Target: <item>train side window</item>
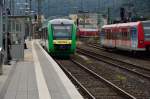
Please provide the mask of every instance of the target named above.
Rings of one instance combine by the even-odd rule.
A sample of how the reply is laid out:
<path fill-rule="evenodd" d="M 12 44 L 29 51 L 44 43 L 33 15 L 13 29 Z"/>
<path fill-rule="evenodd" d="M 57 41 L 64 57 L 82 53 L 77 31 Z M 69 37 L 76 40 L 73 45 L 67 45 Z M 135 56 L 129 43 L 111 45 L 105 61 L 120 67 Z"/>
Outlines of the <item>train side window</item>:
<path fill-rule="evenodd" d="M 119 40 L 120 39 L 119 34 L 119 32 L 117 32 L 117 40 Z"/>
<path fill-rule="evenodd" d="M 124 34 L 124 40 L 126 40 L 127 36 L 125 31 Z"/>
<path fill-rule="evenodd" d="M 121 41 L 123 38 L 123 32 L 121 32 L 120 35 Z"/>
<path fill-rule="evenodd" d="M 126 40 L 128 40 L 128 32 L 126 32 Z"/>
<path fill-rule="evenodd" d="M 128 32 L 126 32 L 126 40 L 128 40 Z"/>
<path fill-rule="evenodd" d="M 125 32 L 123 32 L 123 40 L 125 40 Z"/>
<path fill-rule="evenodd" d="M 114 39 L 113 32 L 111 32 L 111 39 L 113 40 Z"/>
<path fill-rule="evenodd" d="M 110 39 L 110 33 L 108 31 L 108 39 Z"/>
<path fill-rule="evenodd" d="M 121 40 L 123 40 L 123 32 L 121 32 Z"/>
<path fill-rule="evenodd" d="M 113 41 L 115 38 L 115 34 L 116 33 L 112 32 L 112 37 Z"/>
<path fill-rule="evenodd" d="M 109 31 L 110 36 L 109 39 L 113 38 L 112 37 L 111 31 L 110 33 Z"/>
<path fill-rule="evenodd" d="M 120 40 L 120 32 L 117 32 L 117 39 Z"/>
<path fill-rule="evenodd" d="M 125 32 L 123 32 L 123 40 L 125 40 Z"/>
<path fill-rule="evenodd" d="M 117 34 L 118 33 L 114 32 L 113 33 L 114 40 L 117 39 Z"/>
<path fill-rule="evenodd" d="M 107 32 L 103 31 L 104 35 L 104 39 L 106 39 L 106 33 Z"/>
<path fill-rule="evenodd" d="M 120 36 L 119 34 L 120 37 L 120 40 L 122 40 L 122 32 L 120 32 Z"/>
<path fill-rule="evenodd" d="M 110 39 L 112 39 L 112 33 L 110 31 Z"/>
<path fill-rule="evenodd" d="M 121 38 L 121 34 L 122 33 L 118 32 L 118 40 L 122 39 Z"/>
<path fill-rule="evenodd" d="M 127 32 L 128 36 L 128 38 L 126 39 L 130 40 L 130 32 Z"/>
<path fill-rule="evenodd" d="M 123 32 L 123 40 L 125 40 L 125 32 Z"/>
<path fill-rule="evenodd" d="M 125 32 L 125 40 L 127 40 L 127 32 Z"/>
<path fill-rule="evenodd" d="M 105 38 L 106 40 L 106 34 L 105 30 L 103 31 L 102 32 L 104 40 Z"/>
<path fill-rule="evenodd" d="M 119 37 L 121 41 L 122 39 L 122 32 L 119 32 Z"/>
<path fill-rule="evenodd" d="M 116 32 L 116 40 L 118 40 L 118 32 Z"/>
<path fill-rule="evenodd" d="M 110 39 L 110 32 L 108 32 L 108 39 Z"/>
<path fill-rule="evenodd" d="M 106 32 L 106 39 L 108 39 L 108 32 Z"/>
<path fill-rule="evenodd" d="M 126 32 L 124 32 L 124 40 L 126 40 Z"/>
<path fill-rule="evenodd" d="M 112 40 L 114 40 L 115 34 L 114 36 L 115 32 L 112 30 L 111 34 L 112 32 Z"/>
<path fill-rule="evenodd" d="M 128 32 L 126 32 L 126 40 L 128 40 Z"/>
<path fill-rule="evenodd" d="M 126 32 L 126 40 L 128 40 L 128 32 Z"/>
<path fill-rule="evenodd" d="M 116 33 L 118 34 L 118 38 L 117 36 L 118 40 L 120 40 L 120 32 Z"/>
<path fill-rule="evenodd" d="M 124 32 L 122 32 L 122 40 L 124 40 Z"/>
<path fill-rule="evenodd" d="M 108 39 L 108 32 L 106 32 L 106 39 Z"/>
<path fill-rule="evenodd" d="M 122 35 L 125 33 L 121 32 L 121 39 L 122 41 L 124 36 Z"/>
<path fill-rule="evenodd" d="M 108 39 L 109 35 L 107 31 L 106 34 L 107 34 L 106 39 Z"/>

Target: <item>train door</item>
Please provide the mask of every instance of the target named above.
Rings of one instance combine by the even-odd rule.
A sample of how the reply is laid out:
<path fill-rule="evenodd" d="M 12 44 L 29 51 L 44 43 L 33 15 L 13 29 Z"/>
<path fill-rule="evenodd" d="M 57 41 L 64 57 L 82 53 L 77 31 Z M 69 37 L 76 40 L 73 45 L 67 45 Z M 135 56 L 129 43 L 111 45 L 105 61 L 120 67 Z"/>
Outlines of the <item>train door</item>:
<path fill-rule="evenodd" d="M 104 45 L 105 37 L 105 33 L 104 28 L 100 33 L 100 44 L 103 45 Z"/>
<path fill-rule="evenodd" d="M 112 38 L 113 42 L 113 47 L 116 48 L 116 42 L 117 34 L 116 30 L 113 30 Z"/>
<path fill-rule="evenodd" d="M 134 28 L 131 28 L 131 45 L 132 49 L 136 49 L 138 45 L 138 37 L 137 30 L 134 26 Z"/>

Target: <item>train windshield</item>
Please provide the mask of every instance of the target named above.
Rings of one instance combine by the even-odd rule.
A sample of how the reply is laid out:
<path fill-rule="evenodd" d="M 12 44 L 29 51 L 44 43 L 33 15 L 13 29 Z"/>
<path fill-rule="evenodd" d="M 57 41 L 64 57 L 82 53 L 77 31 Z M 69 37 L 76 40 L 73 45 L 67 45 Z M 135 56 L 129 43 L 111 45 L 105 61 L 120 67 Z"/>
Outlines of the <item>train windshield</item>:
<path fill-rule="evenodd" d="M 54 40 L 71 40 L 72 29 L 72 25 L 54 25 L 52 26 L 53 32 L 53 36 Z"/>
<path fill-rule="evenodd" d="M 144 32 L 144 36 L 146 41 L 150 41 L 150 21 L 141 22 L 143 23 Z"/>

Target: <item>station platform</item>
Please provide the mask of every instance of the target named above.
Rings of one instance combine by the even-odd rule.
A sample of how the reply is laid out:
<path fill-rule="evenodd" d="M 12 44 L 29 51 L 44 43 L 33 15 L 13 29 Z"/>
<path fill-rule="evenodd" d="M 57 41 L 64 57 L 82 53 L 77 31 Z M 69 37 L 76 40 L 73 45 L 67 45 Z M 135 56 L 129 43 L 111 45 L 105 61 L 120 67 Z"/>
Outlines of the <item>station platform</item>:
<path fill-rule="evenodd" d="M 9 69 L 5 71 L 3 76 L 0 76 L 0 99 L 83 99 L 83 98 L 80 94 L 76 88 L 69 79 L 60 68 L 57 64 L 42 48 L 38 42 L 39 41 L 28 41 L 27 44 L 28 49 L 25 50 L 25 54 L 24 59 L 23 61 L 14 62 L 11 66 L 8 66 Z"/>

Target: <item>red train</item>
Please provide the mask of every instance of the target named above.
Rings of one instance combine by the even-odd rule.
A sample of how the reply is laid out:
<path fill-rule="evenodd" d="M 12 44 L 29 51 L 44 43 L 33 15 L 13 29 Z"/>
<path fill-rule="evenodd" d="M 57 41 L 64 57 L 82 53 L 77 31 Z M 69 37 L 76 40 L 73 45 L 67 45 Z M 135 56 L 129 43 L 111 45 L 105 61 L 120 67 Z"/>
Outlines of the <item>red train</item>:
<path fill-rule="evenodd" d="M 99 31 L 97 27 L 83 27 L 85 28 L 79 27 L 78 29 L 77 36 L 80 37 L 99 37 Z"/>
<path fill-rule="evenodd" d="M 144 21 L 142 22 L 138 22 L 124 23 L 108 25 L 104 25 L 100 34 L 100 41 L 102 46 L 110 48 L 116 48 L 125 50 L 134 51 L 141 51 L 150 50 L 150 21 Z"/>

